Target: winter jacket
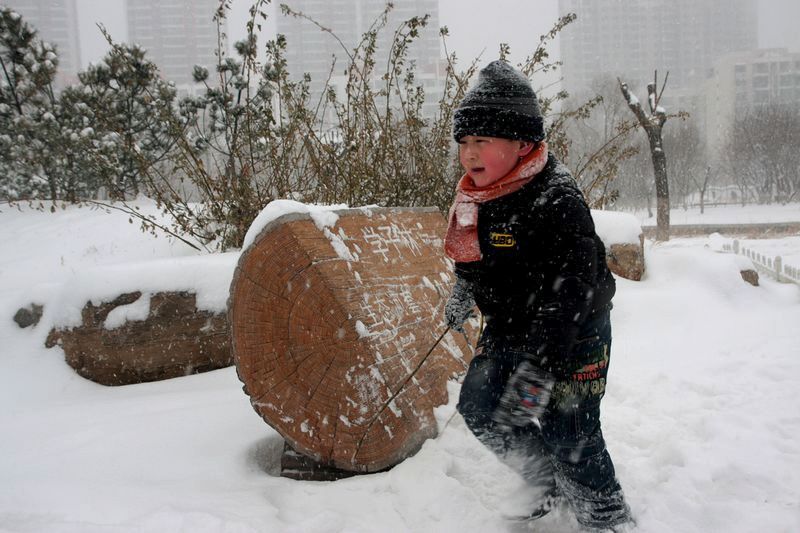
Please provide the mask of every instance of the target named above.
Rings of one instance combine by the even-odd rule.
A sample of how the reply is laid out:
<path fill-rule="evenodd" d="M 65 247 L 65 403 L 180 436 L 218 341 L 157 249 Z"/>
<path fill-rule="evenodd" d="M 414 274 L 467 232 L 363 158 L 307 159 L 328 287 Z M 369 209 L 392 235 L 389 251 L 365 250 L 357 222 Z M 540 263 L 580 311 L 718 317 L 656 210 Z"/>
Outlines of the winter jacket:
<path fill-rule="evenodd" d="M 546 166 L 533 180 L 515 192 L 478 205 L 478 237 L 482 258 L 473 262 L 456 262 L 455 274 L 469 283 L 478 307 L 486 320 L 487 332 L 494 336 L 504 336 L 522 350 L 531 354 L 543 366 L 558 376 L 568 373 L 568 356 L 583 325 L 610 309 L 615 289 L 615 281 L 606 264 L 604 245 L 596 233 L 589 208 L 569 171 L 550 153 Z"/>

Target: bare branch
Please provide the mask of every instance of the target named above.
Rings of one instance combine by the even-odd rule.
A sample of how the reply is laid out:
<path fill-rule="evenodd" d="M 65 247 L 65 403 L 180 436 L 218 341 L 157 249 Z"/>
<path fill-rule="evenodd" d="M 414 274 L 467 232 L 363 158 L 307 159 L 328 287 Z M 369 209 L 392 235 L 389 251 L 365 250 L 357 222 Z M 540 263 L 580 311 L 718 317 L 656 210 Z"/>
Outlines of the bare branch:
<path fill-rule="evenodd" d="M 628 85 L 619 78 L 617 78 L 623 96 L 628 106 L 634 114 L 643 128 L 647 129 L 651 127 L 651 125 L 639 101 L 630 91 Z"/>

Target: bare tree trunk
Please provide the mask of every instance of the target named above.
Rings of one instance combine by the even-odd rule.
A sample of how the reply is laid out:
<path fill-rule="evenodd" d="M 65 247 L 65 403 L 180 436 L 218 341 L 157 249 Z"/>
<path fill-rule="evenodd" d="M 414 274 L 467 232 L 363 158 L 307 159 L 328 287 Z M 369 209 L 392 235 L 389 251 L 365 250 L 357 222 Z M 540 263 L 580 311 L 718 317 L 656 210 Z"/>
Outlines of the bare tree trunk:
<path fill-rule="evenodd" d="M 669 240 L 670 214 L 670 202 L 669 187 L 666 156 L 663 148 L 662 137 L 662 130 L 661 126 L 656 126 L 647 131 L 650 145 L 650 148 L 654 171 L 656 195 L 657 202 L 656 209 L 657 228 L 656 233 L 656 239 L 660 241 L 665 241 Z"/>
<path fill-rule="evenodd" d="M 700 195 L 700 210 L 701 214 L 704 214 L 705 196 L 710 181 L 711 175 L 711 166 L 708 166 L 706 170 L 703 183 L 700 185 L 692 178 L 695 183 L 698 187 Z"/>
<path fill-rule="evenodd" d="M 645 113 L 640 102 L 629 90 L 627 84 L 619 80 L 620 89 L 629 107 L 636 117 L 648 136 L 654 171 L 654 177 L 657 201 L 656 212 L 657 221 L 656 240 L 661 241 L 669 241 L 670 231 L 670 202 L 666 155 L 663 148 L 662 131 L 667 118 L 665 110 L 659 106 L 660 96 L 657 92 L 657 73 L 655 81 L 647 85 L 650 114 Z M 667 82 L 665 77 L 664 86 Z"/>

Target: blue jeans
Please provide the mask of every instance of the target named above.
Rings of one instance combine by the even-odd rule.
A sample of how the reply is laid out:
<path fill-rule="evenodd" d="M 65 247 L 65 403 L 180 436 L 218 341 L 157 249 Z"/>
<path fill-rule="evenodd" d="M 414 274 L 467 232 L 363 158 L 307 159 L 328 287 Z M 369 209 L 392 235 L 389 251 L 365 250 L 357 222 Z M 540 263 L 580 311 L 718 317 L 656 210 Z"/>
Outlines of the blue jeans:
<path fill-rule="evenodd" d="M 556 491 L 567 499 L 575 511 L 579 522 L 586 526 L 608 526 L 620 523 L 629 518 L 629 511 L 624 502 L 613 464 L 605 444 L 600 425 L 600 407 L 605 388 L 611 344 L 611 329 L 609 313 L 604 312 L 583 327 L 571 352 L 567 375 L 559 377 L 554 385 L 553 394 L 539 425 L 531 424 L 510 434 L 497 429 L 491 417 L 499 402 L 507 381 L 521 360 L 534 350 L 515 339 L 498 335 L 487 328 L 462 385 L 458 407 L 467 425 L 477 438 L 513 467 L 530 483 L 550 492 Z"/>

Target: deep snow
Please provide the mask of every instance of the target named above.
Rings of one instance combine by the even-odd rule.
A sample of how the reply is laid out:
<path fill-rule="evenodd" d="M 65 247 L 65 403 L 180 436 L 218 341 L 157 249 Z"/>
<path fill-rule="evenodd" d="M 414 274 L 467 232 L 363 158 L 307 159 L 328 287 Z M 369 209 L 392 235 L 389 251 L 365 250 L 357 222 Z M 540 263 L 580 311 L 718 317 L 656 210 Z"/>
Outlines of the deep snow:
<path fill-rule="evenodd" d="M 188 246 L 143 234 L 121 214 L 72 209 L 52 214 L 0 208 L 0 531 L 91 532 L 252 532 L 407 531 L 454 532 L 526 530 L 502 520 L 502 512 L 523 512 L 530 503 L 525 486 L 470 435 L 451 403 L 437 410 L 441 434 L 392 471 L 328 483 L 302 482 L 277 477 L 283 440 L 254 413 L 233 368 L 161 382 L 113 388 L 96 385 L 78 376 L 64 362 L 62 350 L 43 348 L 48 326 L 60 315 L 52 307 L 71 290 L 92 282 L 86 270 L 113 265 L 134 275 L 151 260 L 188 261 L 200 270 L 221 259 L 199 255 Z M 643 282 L 619 281 L 613 314 L 614 342 L 603 420 L 604 432 L 629 501 L 643 532 L 800 532 L 800 407 L 796 381 L 800 371 L 800 287 L 763 278 L 759 288 L 741 282 L 735 256 L 714 252 L 707 238 L 693 238 L 646 245 L 647 273 Z M 38 327 L 21 331 L 11 319 L 16 309 L 35 300 L 45 304 L 47 313 Z M 536 524 L 536 531 L 573 532 L 578 528 L 569 515 L 557 512 Z M 765 251 L 798 256 L 800 237 L 758 243 Z M 451 401 L 457 396 L 458 383 L 450 384 Z"/>

